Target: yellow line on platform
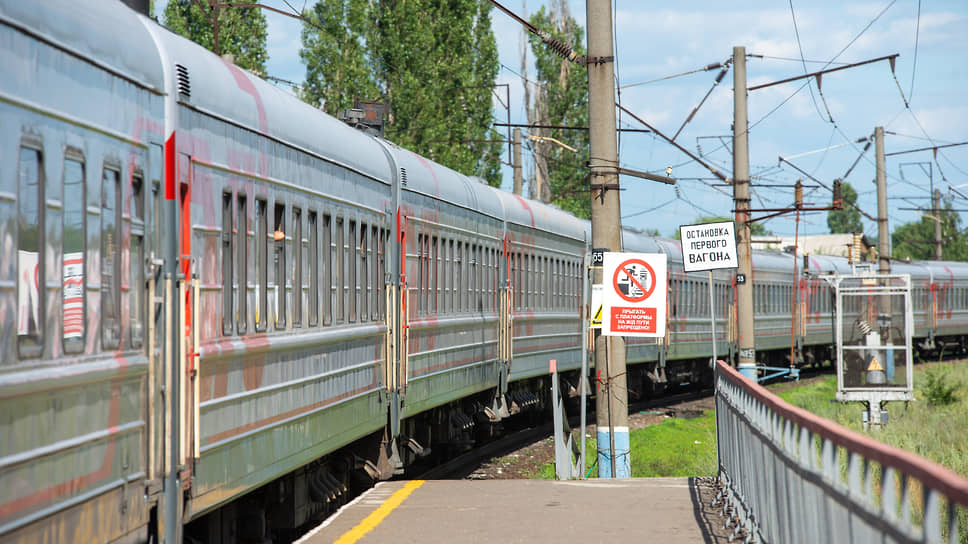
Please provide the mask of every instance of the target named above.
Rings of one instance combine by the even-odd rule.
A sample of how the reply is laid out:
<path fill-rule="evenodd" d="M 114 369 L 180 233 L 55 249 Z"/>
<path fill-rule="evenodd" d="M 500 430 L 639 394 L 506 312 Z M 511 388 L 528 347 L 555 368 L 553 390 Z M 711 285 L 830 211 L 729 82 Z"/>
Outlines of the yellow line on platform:
<path fill-rule="evenodd" d="M 352 544 L 356 542 L 366 534 L 377 526 L 416 489 L 423 485 L 424 480 L 413 480 L 404 485 L 405 486 L 394 493 L 375 510 L 352 529 L 343 534 L 334 544 Z"/>

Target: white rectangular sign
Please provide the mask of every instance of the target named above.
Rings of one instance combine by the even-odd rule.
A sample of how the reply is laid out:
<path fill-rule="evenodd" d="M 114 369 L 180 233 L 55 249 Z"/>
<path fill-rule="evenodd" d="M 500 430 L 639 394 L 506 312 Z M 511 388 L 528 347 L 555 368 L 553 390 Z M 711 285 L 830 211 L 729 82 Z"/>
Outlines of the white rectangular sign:
<path fill-rule="evenodd" d="M 600 284 L 593 284 L 591 294 L 591 314 L 589 324 L 589 328 L 594 329 L 601 329 L 602 325 L 602 296 L 603 286 Z"/>
<path fill-rule="evenodd" d="M 683 265 L 686 272 L 693 272 L 738 267 L 734 223 L 730 221 L 724 222 L 680 226 L 680 237 L 683 256 Z"/>
<path fill-rule="evenodd" d="M 603 265 L 603 300 L 602 333 L 606 335 L 619 336 L 663 337 L 665 333 L 667 291 L 667 258 L 665 254 L 631 253 L 615 253 L 609 252 L 604 254 Z"/>

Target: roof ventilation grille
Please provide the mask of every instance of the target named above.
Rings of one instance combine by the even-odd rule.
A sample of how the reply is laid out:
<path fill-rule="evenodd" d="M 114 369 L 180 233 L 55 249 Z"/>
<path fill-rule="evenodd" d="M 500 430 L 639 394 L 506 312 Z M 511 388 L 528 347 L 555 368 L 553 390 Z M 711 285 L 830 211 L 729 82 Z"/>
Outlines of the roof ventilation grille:
<path fill-rule="evenodd" d="M 407 186 L 407 174 L 406 169 L 401 167 L 400 170 L 400 181 L 402 186 Z"/>
<path fill-rule="evenodd" d="M 190 100 L 191 88 L 188 70 L 186 67 L 180 64 L 175 65 L 176 72 L 178 93 L 183 100 Z"/>

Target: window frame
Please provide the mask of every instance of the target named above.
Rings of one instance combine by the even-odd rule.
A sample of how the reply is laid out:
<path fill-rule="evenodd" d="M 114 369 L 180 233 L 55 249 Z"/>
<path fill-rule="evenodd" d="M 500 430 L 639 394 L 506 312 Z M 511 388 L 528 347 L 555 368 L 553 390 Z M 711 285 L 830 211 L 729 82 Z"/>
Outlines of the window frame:
<path fill-rule="evenodd" d="M 66 268 L 66 262 L 68 253 L 80 253 L 80 334 L 76 336 L 66 337 L 67 323 L 67 301 L 66 278 L 62 281 L 61 292 L 63 308 L 62 318 L 63 322 L 61 333 L 62 348 L 66 354 L 78 354 L 84 352 L 87 336 L 87 279 L 86 270 L 88 258 L 87 253 L 87 208 L 86 204 L 87 172 L 85 157 L 82 152 L 69 148 L 65 151 L 62 175 L 62 188 L 66 196 L 68 183 L 67 176 L 67 162 L 74 162 L 80 165 L 80 198 L 63 198 L 62 231 L 62 278 Z M 66 234 L 68 227 L 68 206 L 79 206 L 80 251 L 68 251 Z"/>

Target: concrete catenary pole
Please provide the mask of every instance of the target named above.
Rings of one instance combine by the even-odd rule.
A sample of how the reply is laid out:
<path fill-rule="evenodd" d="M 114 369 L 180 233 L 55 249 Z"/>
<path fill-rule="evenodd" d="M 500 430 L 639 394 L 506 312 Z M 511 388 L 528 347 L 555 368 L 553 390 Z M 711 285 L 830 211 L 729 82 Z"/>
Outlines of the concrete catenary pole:
<path fill-rule="evenodd" d="M 888 226 L 888 216 L 886 186 L 886 174 L 884 144 L 884 128 L 878 125 L 875 129 L 876 188 L 877 192 L 878 220 L 878 251 L 879 273 L 884 274 L 890 274 L 890 236 Z M 889 313 L 889 308 L 882 308 L 881 313 Z"/>
<path fill-rule="evenodd" d="M 520 128 L 514 128 L 513 133 L 513 153 L 512 157 L 513 177 L 513 191 L 515 195 L 522 196 L 522 174 L 521 151 L 521 132 Z"/>
<path fill-rule="evenodd" d="M 939 189 L 935 189 L 933 195 L 932 215 L 934 219 L 934 227 L 935 255 L 934 259 L 939 261 L 943 259 L 942 244 L 941 205 L 941 193 Z"/>
<path fill-rule="evenodd" d="M 736 284 L 739 355 L 738 368 L 741 374 L 756 381 L 755 344 L 753 315 L 752 256 L 751 249 L 750 194 L 747 103 L 746 59 L 745 46 L 734 46 L 733 51 L 734 93 L 733 155 L 733 180 L 737 241 L 737 255 L 739 264 Z"/>
<path fill-rule="evenodd" d="M 588 0 L 586 6 L 589 112 L 591 208 L 593 247 L 617 252 L 622 250 L 619 191 L 618 187 L 614 68 L 611 0 Z M 595 361 L 597 372 L 604 379 L 599 382 L 596 397 L 599 477 L 629 478 L 631 474 L 629 448 L 626 371 L 624 337 L 616 336 L 605 337 L 596 332 L 595 347 Z M 594 271 L 594 283 L 602 283 L 602 271 L 600 267 Z"/>
<path fill-rule="evenodd" d="M 875 158 L 876 176 L 878 231 L 878 252 L 879 274 L 890 274 L 890 235 L 888 225 L 888 216 L 886 182 L 886 172 L 883 127 L 879 126 L 875 128 Z M 887 345 L 891 344 L 891 337 L 892 303 L 890 295 L 881 295 L 879 302 L 879 321 L 882 342 Z M 894 378 L 894 367 L 893 350 L 887 350 L 885 357 L 886 372 L 889 380 Z M 880 406 L 873 406 L 869 406 L 869 412 L 872 422 L 880 422 Z"/>

